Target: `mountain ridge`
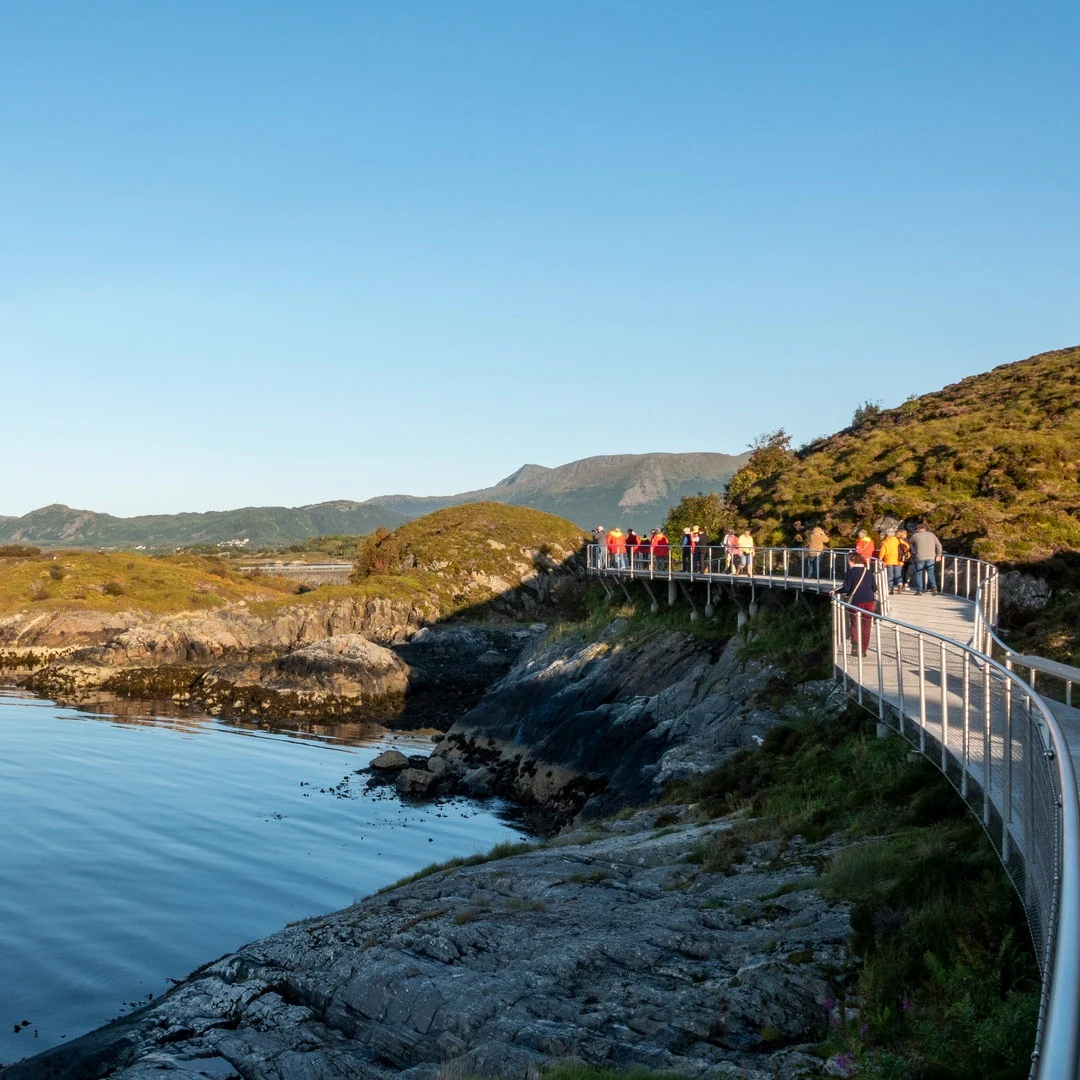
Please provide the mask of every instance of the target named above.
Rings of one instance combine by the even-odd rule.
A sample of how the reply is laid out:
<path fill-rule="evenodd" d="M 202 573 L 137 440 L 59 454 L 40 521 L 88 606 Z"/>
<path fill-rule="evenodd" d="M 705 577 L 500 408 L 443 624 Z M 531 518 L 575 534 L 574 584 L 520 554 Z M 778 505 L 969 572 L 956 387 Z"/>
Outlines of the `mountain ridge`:
<path fill-rule="evenodd" d="M 669 507 L 685 495 L 722 488 L 748 456 L 699 452 L 602 455 L 551 467 L 528 463 L 490 487 L 445 496 L 381 495 L 362 501 L 340 499 L 299 506 L 249 506 L 230 510 L 123 517 L 51 503 L 20 517 L 0 516 L 0 542 L 51 546 L 172 548 L 194 544 L 247 540 L 252 548 L 283 546 L 321 535 L 370 533 L 380 526 L 392 529 L 427 513 L 462 503 L 492 501 L 550 512 L 588 529 L 599 522 L 646 526 L 662 522 Z"/>

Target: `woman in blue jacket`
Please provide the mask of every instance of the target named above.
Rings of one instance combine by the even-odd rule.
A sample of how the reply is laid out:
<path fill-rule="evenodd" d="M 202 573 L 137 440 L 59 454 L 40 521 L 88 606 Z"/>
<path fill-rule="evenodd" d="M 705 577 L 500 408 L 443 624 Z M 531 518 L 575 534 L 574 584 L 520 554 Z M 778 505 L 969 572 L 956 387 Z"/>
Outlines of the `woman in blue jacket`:
<path fill-rule="evenodd" d="M 850 555 L 848 568 L 843 581 L 839 588 L 832 591 L 831 595 L 844 594 L 851 605 L 862 610 L 850 612 L 850 635 L 852 655 L 857 655 L 861 644 L 861 654 L 866 657 L 869 644 L 872 621 L 872 615 L 877 610 L 875 574 L 864 558 L 856 552 Z"/>

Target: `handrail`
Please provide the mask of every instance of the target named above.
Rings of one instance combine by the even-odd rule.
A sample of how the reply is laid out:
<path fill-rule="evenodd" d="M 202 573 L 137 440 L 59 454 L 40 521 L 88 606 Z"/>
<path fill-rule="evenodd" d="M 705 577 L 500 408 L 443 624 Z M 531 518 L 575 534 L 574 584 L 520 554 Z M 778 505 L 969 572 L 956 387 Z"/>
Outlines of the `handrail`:
<path fill-rule="evenodd" d="M 893 726 L 938 766 L 981 820 L 1024 904 L 1043 978 L 1031 1077 L 1035 1080 L 1080 1080 L 1080 826 L 1080 798 L 1073 759 L 1059 720 L 1035 687 L 1036 670 L 1064 680 L 1066 704 L 1072 705 L 1072 686 L 1080 684 L 1080 670 L 1013 651 L 996 633 L 1000 575 L 993 564 L 963 556 L 945 555 L 935 565 L 938 591 L 973 604 L 974 626 L 971 641 L 963 642 L 893 617 L 888 612 L 888 590 L 878 576 L 879 611 L 871 613 L 832 597 L 834 672 L 863 707 L 876 708 L 879 724 Z M 825 549 L 828 574 L 819 574 L 821 561 L 810 567 L 808 549 L 756 548 L 746 567 L 734 567 L 724 547 L 697 547 L 686 568 L 678 546 L 659 556 L 648 550 L 612 563 L 606 550 L 595 544 L 589 548 L 588 569 L 594 575 L 688 582 L 733 583 L 831 593 L 847 566 L 848 549 Z M 1027 682 L 1013 670 L 1014 665 L 1029 669 Z M 848 651 L 854 637 L 858 647 L 853 658 Z M 860 639 L 869 626 L 869 641 Z"/>
<path fill-rule="evenodd" d="M 1073 689 L 1080 684 L 1080 668 L 1037 656 L 1017 652 L 1003 640 L 995 630 L 999 601 L 999 575 L 995 566 L 994 573 L 983 582 L 975 598 L 976 626 L 983 633 L 984 650 L 989 656 L 996 645 L 1006 665 L 1011 670 L 1014 665 L 1027 668 L 1029 672 L 1028 682 L 1034 688 L 1036 684 L 1036 672 L 1041 672 L 1059 680 L 1064 684 L 1064 702 L 1069 708 L 1073 707 Z M 992 611 L 993 618 L 987 618 L 986 610 Z"/>
<path fill-rule="evenodd" d="M 1040 1080 L 1077 1077 L 1080 1066 L 1080 918 L 1080 807 L 1075 770 L 1064 733 L 1052 711 L 1033 688 L 1008 667 L 977 648 L 895 618 L 866 612 L 834 597 L 834 663 L 846 686 L 851 678 L 858 702 L 868 708 L 868 698 L 875 698 L 879 722 L 895 726 L 904 737 L 917 736 L 919 751 L 927 755 L 927 736 L 937 743 L 941 761 L 934 761 L 979 816 L 1023 901 L 1039 957 L 1043 981 L 1032 1075 Z M 862 648 L 857 648 L 854 678 L 849 643 L 862 644 L 860 631 L 851 629 L 855 620 L 871 623 L 877 693 L 866 673 Z M 950 721 L 949 682 L 959 683 L 959 717 Z M 914 639 L 915 663 L 904 659 L 904 638 Z M 912 696 L 919 706 L 909 712 L 906 702 Z M 1040 777 L 1038 758 L 1042 758 L 1047 775 Z M 886 666 L 895 663 L 895 679 Z"/>

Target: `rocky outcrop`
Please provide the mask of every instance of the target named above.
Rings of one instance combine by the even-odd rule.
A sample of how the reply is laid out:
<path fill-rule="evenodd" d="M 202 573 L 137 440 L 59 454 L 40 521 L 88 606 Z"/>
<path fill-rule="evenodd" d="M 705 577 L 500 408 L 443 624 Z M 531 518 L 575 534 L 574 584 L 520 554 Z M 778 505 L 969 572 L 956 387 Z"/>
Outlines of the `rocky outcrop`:
<path fill-rule="evenodd" d="M 145 615 L 133 611 L 121 612 L 108 612 L 84 610 L 70 611 L 53 611 L 0 615 L 0 648 L 19 649 L 68 649 L 102 644 L 131 629 L 145 619 Z"/>
<path fill-rule="evenodd" d="M 368 599 L 348 598 L 327 602 L 288 605 L 262 616 L 241 603 L 217 612 L 189 611 L 153 616 L 138 612 L 55 611 L 38 614 L 16 614 L 0 618 L 0 650 L 62 652 L 72 663 L 117 668 L 148 668 L 187 664 L 208 664 L 227 659 L 292 650 L 338 635 L 360 634 L 383 644 L 401 642 L 438 617 L 437 607 L 420 599 L 410 603 L 377 597 Z"/>
<path fill-rule="evenodd" d="M 677 632 L 660 633 L 645 641 L 624 640 L 625 625 L 616 621 L 594 642 L 541 642 L 522 653 L 512 669 L 489 690 L 479 705 L 456 721 L 434 753 L 430 767 L 443 761 L 465 790 L 477 793 L 486 787 L 525 803 L 539 804 L 558 820 L 600 817 L 659 796 L 668 782 L 712 769 L 741 747 L 760 745 L 765 733 L 791 711 L 829 716 L 843 708 L 843 695 L 832 682 L 806 683 L 783 709 L 763 708 L 758 703 L 762 691 L 778 676 L 766 662 L 742 660 L 742 638 L 733 638 L 723 645 Z"/>
<path fill-rule="evenodd" d="M 200 675 L 182 700 L 196 701 L 212 712 L 228 710 L 241 715 L 319 714 L 326 716 L 346 716 L 363 715 L 370 719 L 400 715 L 409 686 L 410 667 L 392 650 L 377 644 L 357 633 L 330 637 L 284 654 L 275 660 L 259 663 L 238 663 L 216 667 Z"/>
<path fill-rule="evenodd" d="M 509 668 L 521 649 L 545 630 L 543 623 L 530 628 L 447 625 L 422 627 L 408 641 L 381 645 L 357 633 L 334 635 L 294 649 L 253 658 L 241 652 L 234 660 L 228 651 L 224 663 L 180 663 L 131 667 L 96 659 L 116 660 L 118 650 L 105 647 L 68 652 L 21 676 L 26 687 L 57 700 L 76 702 L 106 702 L 112 698 L 171 699 L 179 705 L 201 708 L 215 715 L 228 715 L 272 721 L 310 717 L 377 723 L 392 727 L 443 730 L 480 700 L 486 688 Z"/>
<path fill-rule="evenodd" d="M 58 1078 L 141 1080 L 235 1074 L 247 1080 L 341 1080 L 438 1080 L 446 1076 L 525 1079 L 553 1060 L 573 1058 L 596 1064 L 669 1070 L 685 1077 L 794 1078 L 824 1076 L 828 1064 L 807 1051 L 826 1034 L 830 1003 L 848 964 L 849 915 L 843 906 L 829 907 L 811 887 L 815 863 L 828 849 L 796 844 L 785 854 L 763 843 L 730 875 L 702 872 L 694 855 L 725 823 L 698 825 L 653 811 L 510 858 L 432 874 L 325 917 L 295 925 L 206 966 L 159 1000 L 89 1035 L 2 1071 L 3 1080 Z"/>
<path fill-rule="evenodd" d="M 1053 590 L 1049 582 L 1043 578 L 1018 571 L 1011 571 L 999 575 L 999 598 L 1001 609 L 1017 615 L 1030 615 L 1043 609 L 1049 602 L 1053 594 Z"/>

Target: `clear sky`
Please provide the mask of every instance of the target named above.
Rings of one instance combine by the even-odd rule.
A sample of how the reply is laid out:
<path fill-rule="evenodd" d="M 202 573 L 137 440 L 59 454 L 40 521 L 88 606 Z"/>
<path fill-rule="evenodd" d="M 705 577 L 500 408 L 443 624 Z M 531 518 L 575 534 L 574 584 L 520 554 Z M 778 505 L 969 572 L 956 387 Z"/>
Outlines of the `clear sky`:
<path fill-rule="evenodd" d="M 434 495 L 488 485 L 527 461 L 550 465 L 605 452 L 742 450 L 755 435 L 784 425 L 799 443 L 844 426 L 863 399 L 891 405 L 989 367 L 1080 341 L 1080 5 L 1070 2 L 651 2 L 632 0 L 362 3 L 358 0 L 0 0 L 0 513 L 20 514 L 52 501 L 120 514 L 302 503 L 396 492 Z"/>

